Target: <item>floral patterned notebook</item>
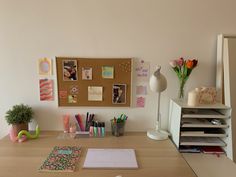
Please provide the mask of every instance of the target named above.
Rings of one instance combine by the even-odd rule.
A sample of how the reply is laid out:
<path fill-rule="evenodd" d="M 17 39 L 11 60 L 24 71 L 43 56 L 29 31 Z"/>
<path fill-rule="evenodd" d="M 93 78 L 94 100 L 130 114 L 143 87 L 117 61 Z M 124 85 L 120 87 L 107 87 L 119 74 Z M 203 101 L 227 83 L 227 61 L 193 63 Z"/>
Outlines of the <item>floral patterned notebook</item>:
<path fill-rule="evenodd" d="M 54 172 L 74 172 L 76 167 L 76 163 L 77 163 L 80 157 L 81 153 L 81 147 L 75 146 L 55 146 L 52 151 L 39 169 L 39 171 Z"/>

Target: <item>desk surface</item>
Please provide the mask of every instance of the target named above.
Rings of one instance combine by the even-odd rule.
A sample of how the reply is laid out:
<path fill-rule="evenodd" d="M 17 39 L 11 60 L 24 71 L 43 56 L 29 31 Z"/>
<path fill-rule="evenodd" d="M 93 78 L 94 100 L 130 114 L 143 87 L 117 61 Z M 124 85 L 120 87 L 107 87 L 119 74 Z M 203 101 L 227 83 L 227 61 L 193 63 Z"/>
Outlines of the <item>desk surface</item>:
<path fill-rule="evenodd" d="M 22 143 L 12 143 L 7 136 L 0 141 L 0 177 L 64 177 L 66 173 L 48 173 L 38 172 L 37 170 L 51 151 L 55 145 L 82 145 L 82 153 L 76 171 L 71 173 L 67 173 L 66 176 L 77 177 L 115 177 L 119 175 L 123 177 L 190 177 L 197 177 L 185 161 L 181 155 L 176 149 L 170 140 L 159 141 L 155 141 L 148 138 L 145 133 L 126 133 L 126 135 L 121 137 L 115 137 L 107 135 L 105 138 L 84 138 L 68 140 L 60 140 L 56 139 L 59 132 L 43 132 L 39 139 L 29 141 Z M 135 148 L 137 160 L 139 165 L 139 169 L 126 170 L 84 169 L 82 167 L 85 159 L 87 148 Z"/>

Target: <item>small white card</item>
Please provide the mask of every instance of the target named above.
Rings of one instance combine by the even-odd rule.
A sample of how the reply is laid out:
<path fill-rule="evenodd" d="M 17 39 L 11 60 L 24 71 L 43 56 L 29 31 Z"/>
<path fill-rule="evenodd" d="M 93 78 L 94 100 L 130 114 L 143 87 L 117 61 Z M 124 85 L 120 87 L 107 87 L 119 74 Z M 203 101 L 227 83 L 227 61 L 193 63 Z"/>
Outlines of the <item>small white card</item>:
<path fill-rule="evenodd" d="M 89 86 L 88 89 L 88 101 L 103 101 L 103 87 L 99 86 Z"/>
<path fill-rule="evenodd" d="M 90 67 L 82 67 L 82 80 L 92 80 L 92 68 Z"/>

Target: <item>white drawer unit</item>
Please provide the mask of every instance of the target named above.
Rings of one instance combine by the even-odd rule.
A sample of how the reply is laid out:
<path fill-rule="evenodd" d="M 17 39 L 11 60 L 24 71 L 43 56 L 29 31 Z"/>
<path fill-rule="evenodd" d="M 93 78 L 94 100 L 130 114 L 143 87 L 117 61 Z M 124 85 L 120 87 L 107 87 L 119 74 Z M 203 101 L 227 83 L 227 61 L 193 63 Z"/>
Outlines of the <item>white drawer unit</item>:
<path fill-rule="evenodd" d="M 178 149 L 190 147 L 196 147 L 200 148 L 204 146 L 219 146 L 223 148 L 229 158 L 232 159 L 232 142 L 231 119 L 231 108 L 226 106 L 222 104 L 202 105 L 197 106 L 193 107 L 192 106 L 188 106 L 186 102 L 178 100 L 170 99 L 169 118 L 170 123 L 169 132 L 170 130 L 172 140 Z"/>

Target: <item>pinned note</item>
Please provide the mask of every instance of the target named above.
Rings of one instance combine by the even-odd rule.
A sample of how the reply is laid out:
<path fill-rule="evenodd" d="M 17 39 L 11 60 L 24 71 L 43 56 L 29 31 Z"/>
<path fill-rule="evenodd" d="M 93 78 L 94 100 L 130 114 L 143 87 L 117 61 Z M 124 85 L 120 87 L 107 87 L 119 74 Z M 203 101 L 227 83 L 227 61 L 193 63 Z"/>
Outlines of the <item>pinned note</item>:
<path fill-rule="evenodd" d="M 89 86 L 88 89 L 88 101 L 102 101 L 103 99 L 103 87 L 97 86 Z"/>
<path fill-rule="evenodd" d="M 142 60 L 138 62 L 137 65 L 135 69 L 136 73 L 137 81 L 148 81 L 149 79 L 150 66 L 149 62 L 145 62 Z"/>

